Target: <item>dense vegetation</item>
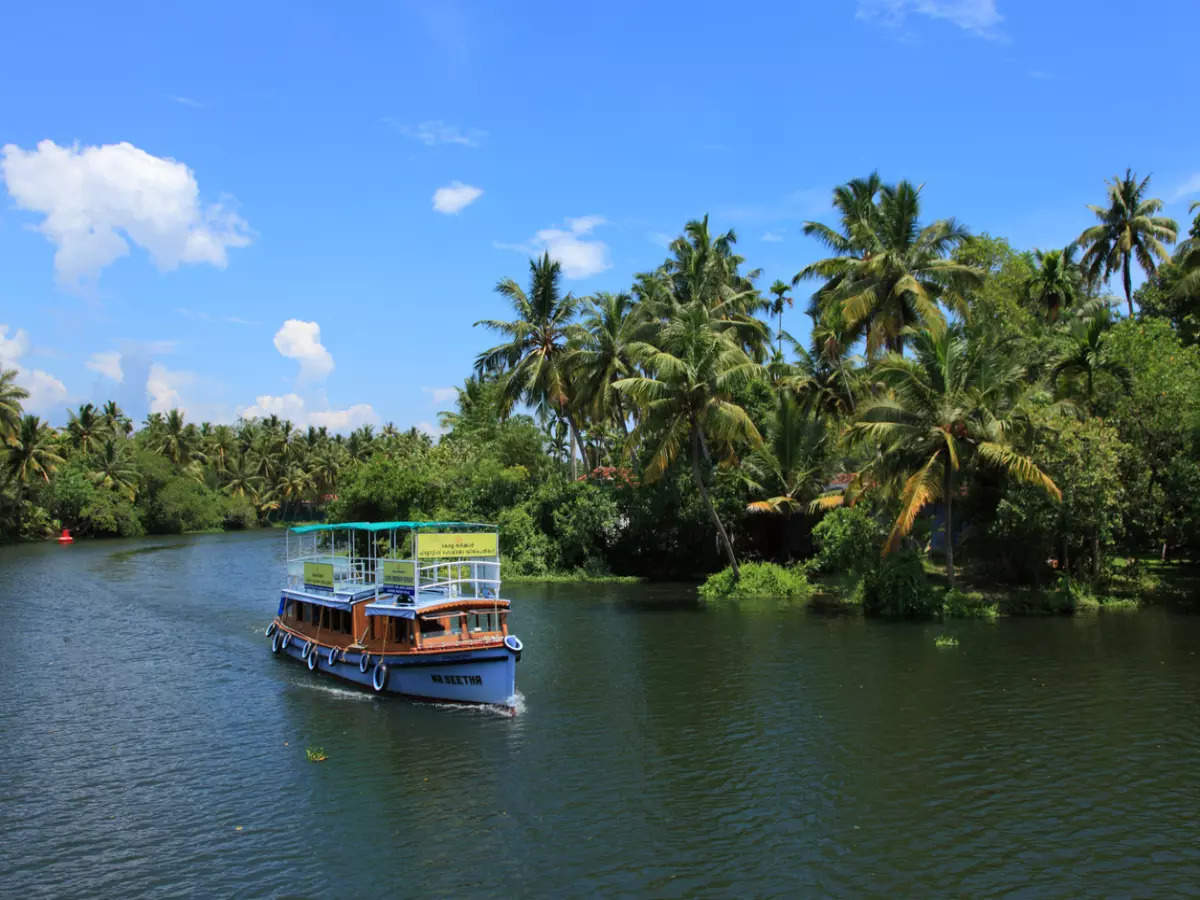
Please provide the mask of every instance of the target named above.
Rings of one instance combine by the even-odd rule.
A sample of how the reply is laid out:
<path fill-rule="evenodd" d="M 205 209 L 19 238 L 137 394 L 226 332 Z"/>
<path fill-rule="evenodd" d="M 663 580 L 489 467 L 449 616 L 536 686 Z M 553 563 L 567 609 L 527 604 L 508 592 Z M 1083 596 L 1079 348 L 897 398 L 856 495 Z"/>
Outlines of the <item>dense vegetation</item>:
<path fill-rule="evenodd" d="M 22 411 L 12 372 L 0 376 L 0 420 L 6 455 L 0 494 L 0 530 L 6 538 L 40 538 L 61 525 L 87 536 L 241 527 L 294 519 L 462 518 L 500 523 L 504 551 L 515 571 L 695 577 L 727 566 L 729 586 L 738 584 L 740 561 L 773 562 L 833 580 L 854 576 L 852 592 L 866 608 L 889 614 L 922 614 L 932 605 L 973 606 L 956 577 L 1077 594 L 1138 576 L 1135 559 L 1195 559 L 1200 534 L 1200 214 L 1171 255 L 1179 230 L 1132 172 L 1113 179 L 1093 224 L 1062 249 L 1018 251 L 1001 238 L 971 234 L 953 219 L 922 222 L 919 188 L 870 175 L 833 191 L 838 225 L 805 224 L 831 253 L 763 292 L 735 249 L 735 234 L 712 232 L 707 218 L 689 222 L 659 269 L 636 275 L 628 292 L 577 298 L 562 291 L 559 265 L 546 257 L 531 261 L 527 288 L 508 278 L 496 286 L 511 315 L 478 323 L 501 341 L 480 353 L 437 442 L 416 431 L 362 428 L 345 437 L 271 418 L 228 425 L 191 424 L 177 411 L 151 415 L 137 430 L 114 404 L 80 407 L 58 431 Z M 786 331 L 785 314 L 801 284 L 810 286 L 811 340 L 804 346 Z M 949 593 L 929 599 L 927 571 L 941 565 Z M 1120 277 L 1121 297 L 1101 292 L 1112 275 Z M 1132 290 L 1135 267 L 1146 281 Z"/>

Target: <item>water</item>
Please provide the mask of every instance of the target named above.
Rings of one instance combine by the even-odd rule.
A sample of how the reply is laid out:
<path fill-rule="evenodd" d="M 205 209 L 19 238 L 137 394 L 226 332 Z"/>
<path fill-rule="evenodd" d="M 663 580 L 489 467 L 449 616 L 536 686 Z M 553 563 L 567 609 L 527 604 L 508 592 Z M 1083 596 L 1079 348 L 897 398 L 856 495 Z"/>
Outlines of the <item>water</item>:
<path fill-rule="evenodd" d="M 778 895 L 1179 895 L 1200 886 L 1200 619 L 1163 612 L 954 625 L 888 624 L 792 611 L 702 611 L 682 588 L 653 586 L 512 586 L 514 628 L 528 648 L 517 672 L 525 707 L 518 717 L 376 699 L 271 655 L 261 631 L 274 612 L 282 538 L 277 532 L 0 548 L 0 735 L 0 895 L 292 896 L 461 894 L 719 896 Z M 959 636 L 958 649 L 935 649 L 932 638 L 944 630 Z M 328 762 L 306 762 L 307 746 L 324 747 Z"/>

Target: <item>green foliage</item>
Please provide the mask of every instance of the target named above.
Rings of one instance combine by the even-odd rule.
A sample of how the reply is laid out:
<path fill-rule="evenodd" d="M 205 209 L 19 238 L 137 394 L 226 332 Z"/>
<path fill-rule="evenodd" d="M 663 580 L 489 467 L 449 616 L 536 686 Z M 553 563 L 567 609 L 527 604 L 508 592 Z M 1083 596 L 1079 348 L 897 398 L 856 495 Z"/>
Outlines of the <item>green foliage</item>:
<path fill-rule="evenodd" d="M 959 642 L 957 638 L 953 636 L 944 634 L 940 634 L 935 637 L 934 642 L 935 646 L 939 648 L 953 648 L 958 646 Z"/>
<path fill-rule="evenodd" d="M 851 507 L 845 506 L 838 507 L 825 514 L 813 529 L 813 538 L 818 550 L 814 560 L 816 570 L 828 573 L 860 573 L 871 567 L 878 556 L 881 536 L 878 525 L 865 509 L 865 504 Z"/>
<path fill-rule="evenodd" d="M 890 618 L 933 618 L 941 613 L 941 597 L 927 577 L 921 556 L 915 550 L 907 549 L 888 554 L 865 575 L 863 587 L 863 609 L 866 614 Z"/>
<path fill-rule="evenodd" d="M 800 603 L 808 601 L 812 597 L 813 589 L 801 567 L 786 568 L 773 563 L 749 562 L 740 566 L 740 578 L 735 578 L 732 569 L 728 567 L 710 576 L 698 589 L 700 597 L 707 602 L 724 600 L 777 599 Z"/>
<path fill-rule="evenodd" d="M 69 525 L 77 536 L 135 536 L 143 533 L 140 517 L 132 502 L 125 496 L 112 489 L 94 483 L 82 462 L 74 461 L 60 469 L 47 487 L 43 499 L 51 516 Z"/>
<path fill-rule="evenodd" d="M 990 600 L 980 592 L 966 592 L 953 587 L 944 594 L 942 605 L 942 614 L 944 618 L 968 618 L 994 620 L 998 614 L 997 602 Z"/>

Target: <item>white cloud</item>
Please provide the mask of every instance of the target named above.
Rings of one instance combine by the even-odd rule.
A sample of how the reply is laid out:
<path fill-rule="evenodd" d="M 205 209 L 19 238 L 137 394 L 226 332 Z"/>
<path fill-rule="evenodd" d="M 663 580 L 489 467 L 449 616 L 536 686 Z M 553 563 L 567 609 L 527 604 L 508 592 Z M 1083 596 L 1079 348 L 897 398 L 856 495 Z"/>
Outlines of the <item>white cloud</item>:
<path fill-rule="evenodd" d="M 323 426 L 333 431 L 349 431 L 367 424 L 380 425 L 381 418 L 370 404 L 355 404 L 345 409 L 308 410 L 304 399 L 294 392 L 282 396 L 260 395 L 256 397 L 255 403 L 238 411 L 238 416 L 245 419 L 262 418 L 272 415 L 292 421 L 299 427 Z"/>
<path fill-rule="evenodd" d="M 68 399 L 69 394 L 63 382 L 54 376 L 40 369 L 28 369 L 22 366 L 19 360 L 29 349 L 30 344 L 27 333 L 22 329 L 18 329 L 8 338 L 9 325 L 0 323 L 0 369 L 11 369 L 17 372 L 15 383 L 27 391 L 30 395 L 20 402 L 26 412 L 42 413 L 49 412 L 61 407 Z"/>
<path fill-rule="evenodd" d="M 604 242 L 593 239 L 584 239 L 597 227 L 608 223 L 603 216 L 590 215 L 581 217 L 565 219 L 566 229 L 555 227 L 539 230 L 531 240 L 524 244 L 511 244 L 497 243 L 496 247 L 538 256 L 544 252 L 561 264 L 564 275 L 571 279 L 582 279 L 599 273 L 611 267 L 609 248 Z"/>
<path fill-rule="evenodd" d="M 1200 193 L 1200 171 L 1185 179 L 1174 191 L 1171 196 L 1171 202 L 1175 202 L 1193 194 Z"/>
<path fill-rule="evenodd" d="M 118 383 L 124 382 L 124 374 L 121 364 L 121 354 L 118 350 L 94 353 L 86 363 L 86 367 Z"/>
<path fill-rule="evenodd" d="M 10 327 L 6 324 L 0 324 L 0 368 L 9 369 L 18 367 L 18 359 L 28 351 L 29 345 L 28 334 L 22 329 L 17 329 L 11 338 L 6 336 Z"/>
<path fill-rule="evenodd" d="M 761 241 L 775 243 L 784 241 L 784 237 L 776 232 L 769 231 L 762 234 Z"/>
<path fill-rule="evenodd" d="M 455 401 L 458 395 L 458 389 L 454 387 L 422 387 L 421 390 L 430 394 L 433 402 L 437 405 L 441 405 Z"/>
<path fill-rule="evenodd" d="M 487 132 L 479 129 L 464 129 L 440 120 L 425 121 L 415 125 L 404 124 L 391 117 L 385 117 L 384 121 L 406 136 L 419 141 L 430 147 L 445 144 L 452 144 L 470 147 L 478 147 L 481 141 L 487 136 Z"/>
<path fill-rule="evenodd" d="M 189 371 L 171 370 L 157 361 L 150 365 L 145 387 L 150 412 L 164 413 L 176 408 L 187 411 L 179 390 L 195 382 L 195 375 Z"/>
<path fill-rule="evenodd" d="M 856 15 L 859 20 L 874 21 L 892 27 L 902 26 L 909 15 L 914 14 L 948 21 L 961 28 L 980 36 L 992 38 L 998 37 L 997 28 L 1004 19 L 996 9 L 995 0 L 858 0 Z"/>
<path fill-rule="evenodd" d="M 428 435 L 433 438 L 437 438 L 446 433 L 446 429 L 434 425 L 427 421 L 420 421 L 415 426 L 418 430 Z"/>
<path fill-rule="evenodd" d="M 433 209 L 444 214 L 456 214 L 479 198 L 483 193 L 482 189 L 453 180 L 450 185 L 436 189 L 433 198 Z"/>
<path fill-rule="evenodd" d="M 317 322 L 307 322 L 296 319 L 286 320 L 274 337 L 274 345 L 283 356 L 297 360 L 300 364 L 300 380 L 316 380 L 326 377 L 334 368 L 334 362 L 330 353 L 320 342 L 320 328 Z"/>
<path fill-rule="evenodd" d="M 8 190 L 20 208 L 46 214 L 37 229 L 56 246 L 55 269 L 60 282 L 75 286 L 81 279 L 97 277 L 103 268 L 129 252 L 129 240 L 146 250 L 160 270 L 171 270 L 183 263 L 207 263 L 224 268 L 229 248 L 246 246 L 250 241 L 247 225 L 240 217 L 218 204 L 202 206 L 196 180 L 189 167 L 172 159 L 156 157 L 128 143 L 83 147 L 62 147 L 46 139 L 29 152 L 13 144 L 4 145 L 0 165 Z"/>

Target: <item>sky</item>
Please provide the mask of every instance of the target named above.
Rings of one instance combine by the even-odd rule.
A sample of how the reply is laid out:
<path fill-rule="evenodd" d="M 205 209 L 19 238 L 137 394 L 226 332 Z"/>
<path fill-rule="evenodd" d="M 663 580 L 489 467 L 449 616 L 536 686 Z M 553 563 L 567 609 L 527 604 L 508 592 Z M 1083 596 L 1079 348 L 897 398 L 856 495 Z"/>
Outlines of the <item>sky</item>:
<path fill-rule="evenodd" d="M 527 284 L 529 256 L 548 251 L 563 264 L 565 288 L 578 296 L 628 289 L 635 273 L 655 269 L 686 221 L 709 213 L 714 230 L 735 229 L 740 251 L 765 287 L 825 254 L 800 231 L 806 219 L 831 222 L 832 187 L 877 168 L 884 180 L 920 182 L 924 220 L 953 216 L 972 230 L 1006 237 L 1017 249 L 1061 247 L 1092 221 L 1086 204 L 1104 202 L 1106 180 L 1132 166 L 1186 231 L 1188 203 L 1200 200 L 1200 121 L 1189 102 L 1200 11 L 1194 0 L 1143 5 L 1015 0 L 844 0 L 832 2 L 660 3 L 224 3 L 26 4 L 7 9 L 0 45 L 0 361 L 31 394 L 26 408 L 59 426 L 82 403 L 116 399 L 135 420 L 179 406 L 191 421 L 273 414 L 338 431 L 388 422 L 433 432 L 480 351 L 498 341 L 474 321 L 511 316 L 494 284 L 507 276 Z M 803 295 L 784 326 L 803 335 Z"/>

